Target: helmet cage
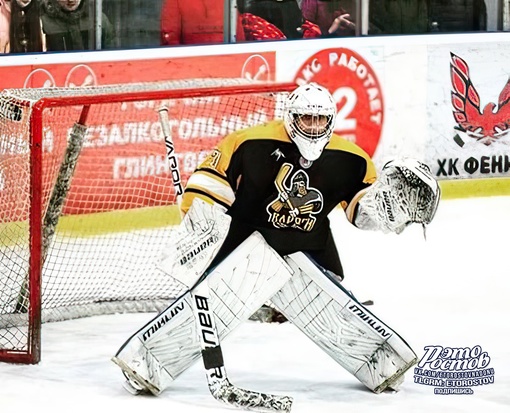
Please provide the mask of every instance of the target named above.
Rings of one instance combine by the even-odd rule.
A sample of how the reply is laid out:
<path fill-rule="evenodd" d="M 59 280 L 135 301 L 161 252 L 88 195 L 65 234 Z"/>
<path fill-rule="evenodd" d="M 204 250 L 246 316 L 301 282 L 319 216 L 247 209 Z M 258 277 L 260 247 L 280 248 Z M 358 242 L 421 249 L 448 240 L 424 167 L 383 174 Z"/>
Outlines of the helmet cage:
<path fill-rule="evenodd" d="M 307 114 L 291 113 L 290 115 L 294 118 L 293 122 L 300 135 L 311 140 L 316 140 L 320 139 L 331 130 L 331 135 L 333 131 L 333 120 L 334 116 L 332 115 L 312 114 L 314 115 Z M 303 120 L 307 118 L 307 121 Z"/>

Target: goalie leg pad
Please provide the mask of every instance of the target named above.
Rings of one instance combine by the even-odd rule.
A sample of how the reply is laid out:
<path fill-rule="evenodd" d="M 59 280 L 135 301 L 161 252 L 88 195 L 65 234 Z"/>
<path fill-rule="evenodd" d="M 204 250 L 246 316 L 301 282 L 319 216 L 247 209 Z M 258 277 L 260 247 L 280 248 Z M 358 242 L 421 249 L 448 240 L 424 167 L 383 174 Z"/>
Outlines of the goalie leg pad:
<path fill-rule="evenodd" d="M 142 328 L 127 341 L 113 358 L 113 362 L 119 365 L 129 379 L 134 380 L 139 387 L 156 395 L 160 394 L 178 376 L 200 357 L 201 349 L 194 316 L 192 294 L 187 292 Z M 261 305 L 269 300 L 291 277 L 290 269 L 283 259 L 270 247 L 259 233 L 255 232 L 214 269 L 203 282 L 209 282 L 211 302 L 220 339 L 225 337 L 240 324 L 248 319 Z"/>
<path fill-rule="evenodd" d="M 187 292 L 177 299 L 166 309 L 146 324 L 124 343 L 112 360 L 116 364 L 122 369 L 134 392 L 150 392 L 157 396 L 181 373 L 195 360 L 201 355 L 195 328 L 191 294 Z"/>
<path fill-rule="evenodd" d="M 313 341 L 339 364 L 352 374 L 367 387 L 377 394 L 388 388 L 394 388 L 401 380 L 404 373 L 417 362 L 417 355 L 402 338 L 361 304 L 336 280 L 326 275 L 303 253 L 299 252 L 286 257 L 287 262 L 294 272 L 293 276 L 271 300 L 272 304 Z"/>

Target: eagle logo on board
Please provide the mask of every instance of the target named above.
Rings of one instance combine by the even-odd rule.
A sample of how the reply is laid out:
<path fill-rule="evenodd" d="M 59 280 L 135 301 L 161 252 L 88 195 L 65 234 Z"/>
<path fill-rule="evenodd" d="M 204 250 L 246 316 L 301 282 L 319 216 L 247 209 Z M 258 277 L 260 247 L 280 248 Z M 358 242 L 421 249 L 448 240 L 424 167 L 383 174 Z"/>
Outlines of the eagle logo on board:
<path fill-rule="evenodd" d="M 451 100 L 453 108 L 453 115 L 458 126 L 454 128 L 464 133 L 469 137 L 474 139 L 488 146 L 497 140 L 508 134 L 510 130 L 510 78 L 499 95 L 497 106 L 494 102 L 487 103 L 481 111 L 480 104 L 480 97 L 469 75 L 469 66 L 464 60 L 451 52 L 451 79 L 452 85 Z M 459 146 L 463 146 L 464 142 L 458 134 L 453 138 Z"/>
<path fill-rule="evenodd" d="M 293 167 L 290 163 L 284 163 L 281 167 L 275 179 L 275 185 L 278 191 L 278 197 L 269 204 L 266 209 L 269 215 L 268 220 L 277 228 L 296 228 L 308 232 L 312 230 L 317 219 L 312 215 L 318 214 L 322 210 L 323 204 L 323 198 L 321 193 L 317 189 L 309 187 L 309 177 L 306 172 L 301 169 L 298 170 L 290 177 Z M 285 182 L 290 181 L 289 187 Z"/>

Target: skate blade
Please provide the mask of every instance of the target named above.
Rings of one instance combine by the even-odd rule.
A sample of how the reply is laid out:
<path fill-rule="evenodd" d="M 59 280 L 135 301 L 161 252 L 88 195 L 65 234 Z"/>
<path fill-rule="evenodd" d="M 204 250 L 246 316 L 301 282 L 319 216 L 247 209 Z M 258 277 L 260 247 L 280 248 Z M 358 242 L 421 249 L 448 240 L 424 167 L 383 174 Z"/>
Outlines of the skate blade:
<path fill-rule="evenodd" d="M 378 394 L 386 390 L 398 392 L 400 386 L 404 380 L 404 375 L 417 361 L 416 357 L 414 359 L 402 368 L 396 373 L 381 384 L 375 389 L 373 391 Z"/>
<path fill-rule="evenodd" d="M 122 384 L 123 386 L 123 388 L 131 394 L 136 396 L 142 394 L 147 394 L 148 392 L 138 388 L 134 387 L 131 381 L 130 380 L 132 379 L 128 379 Z"/>
<path fill-rule="evenodd" d="M 122 360 L 116 357 L 112 357 L 112 361 L 122 369 L 123 373 L 127 376 L 128 380 L 124 383 L 123 387 L 129 392 L 135 395 L 151 393 L 157 397 L 161 392 L 157 387 L 150 383 L 138 374 L 133 370 Z M 129 381 L 129 379 L 133 380 L 135 383 L 141 387 L 141 390 L 132 385 Z"/>

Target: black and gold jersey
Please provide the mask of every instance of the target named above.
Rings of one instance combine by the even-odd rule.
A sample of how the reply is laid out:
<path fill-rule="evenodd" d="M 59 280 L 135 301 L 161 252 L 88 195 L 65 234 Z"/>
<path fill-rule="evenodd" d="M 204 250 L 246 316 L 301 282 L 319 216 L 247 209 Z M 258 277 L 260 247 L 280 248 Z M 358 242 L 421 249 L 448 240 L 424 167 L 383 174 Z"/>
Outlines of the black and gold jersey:
<path fill-rule="evenodd" d="M 369 156 L 358 146 L 336 135 L 332 137 L 319 159 L 308 165 L 302 158 L 296 146 L 287 135 L 283 122 L 277 120 L 258 126 L 238 131 L 225 137 L 190 177 L 183 196 L 181 207 L 185 213 L 196 196 L 210 203 L 214 202 L 225 206 L 233 220 L 261 233 L 270 245 L 279 252 L 286 252 L 321 249 L 329 233 L 328 215 L 338 204 L 345 210 L 352 210 L 358 194 L 376 180 L 375 168 Z"/>

